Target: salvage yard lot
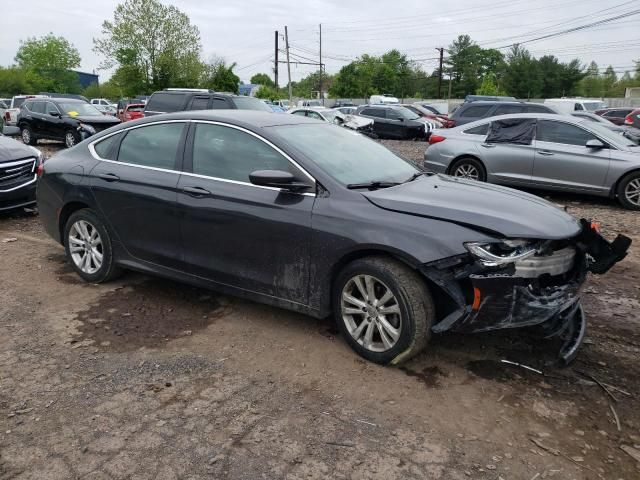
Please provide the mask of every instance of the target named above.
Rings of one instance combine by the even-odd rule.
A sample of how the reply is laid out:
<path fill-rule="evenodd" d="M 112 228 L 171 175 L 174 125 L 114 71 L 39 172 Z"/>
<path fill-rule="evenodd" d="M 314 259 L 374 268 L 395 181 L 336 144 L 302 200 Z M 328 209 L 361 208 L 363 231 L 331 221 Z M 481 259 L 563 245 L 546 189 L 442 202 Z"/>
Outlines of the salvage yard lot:
<path fill-rule="evenodd" d="M 385 368 L 361 360 L 338 336 L 331 323 L 172 282 L 130 273 L 115 282 L 100 285 L 84 284 L 65 261 L 63 249 L 46 236 L 35 215 L 0 216 L 0 479 L 304 478 L 581 479 L 635 479 L 640 471 L 640 428 L 640 313 L 640 221 L 636 212 L 622 210 L 615 202 L 579 196 L 551 195 L 551 200 L 567 206 L 573 215 L 600 220 L 605 236 L 623 233 L 635 241 L 627 258 L 602 277 L 591 277 L 586 285 L 584 307 L 589 320 L 587 339 L 575 363 L 563 370 L 546 364 L 554 359 L 554 347 L 521 330 L 479 335 L 435 335 L 425 353 L 399 368 Z M 424 142 L 383 142 L 414 161 L 421 161 Z M 544 375 L 500 362 L 505 359 L 543 370 Z M 593 379 L 607 385 L 613 400 Z M 46 153 L 58 149 L 43 144 Z"/>

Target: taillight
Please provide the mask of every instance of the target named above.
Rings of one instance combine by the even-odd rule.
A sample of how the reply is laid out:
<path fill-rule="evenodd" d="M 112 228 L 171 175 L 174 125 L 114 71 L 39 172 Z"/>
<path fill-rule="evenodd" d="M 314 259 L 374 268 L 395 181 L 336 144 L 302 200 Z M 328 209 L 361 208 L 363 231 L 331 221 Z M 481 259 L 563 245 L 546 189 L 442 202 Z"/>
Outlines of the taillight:
<path fill-rule="evenodd" d="M 433 145 L 433 144 L 441 142 L 447 139 L 446 138 L 446 137 L 440 135 L 434 134 L 432 134 L 429 138 L 429 145 Z"/>
<path fill-rule="evenodd" d="M 632 114 L 630 114 L 626 116 L 624 122 L 625 125 L 633 125 L 633 123 Z"/>
<path fill-rule="evenodd" d="M 10 120 L 10 113 L 7 111 L 5 111 L 5 121 L 9 122 Z"/>

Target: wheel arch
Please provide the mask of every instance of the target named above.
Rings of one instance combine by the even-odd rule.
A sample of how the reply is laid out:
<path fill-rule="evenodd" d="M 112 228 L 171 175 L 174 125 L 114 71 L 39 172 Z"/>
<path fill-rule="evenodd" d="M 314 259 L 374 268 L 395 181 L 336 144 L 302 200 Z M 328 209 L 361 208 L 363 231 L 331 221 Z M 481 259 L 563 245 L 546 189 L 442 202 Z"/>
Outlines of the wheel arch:
<path fill-rule="evenodd" d="M 475 154 L 468 153 L 464 153 L 457 156 L 450 161 L 446 174 L 451 175 L 453 167 L 457 162 L 461 160 L 466 158 L 470 158 L 475 160 L 479 162 L 484 170 L 486 176 L 487 172 L 488 173 L 486 165 L 480 157 Z"/>
<path fill-rule="evenodd" d="M 71 215 L 75 212 L 86 208 L 88 209 L 92 208 L 86 203 L 81 201 L 71 201 L 64 206 L 61 210 L 58 216 L 58 228 L 60 237 L 60 243 L 64 245 L 64 230 L 67 222 Z"/>
<path fill-rule="evenodd" d="M 621 182 L 627 177 L 633 174 L 640 173 L 640 167 L 635 167 L 625 172 L 621 175 L 618 178 L 612 186 L 609 194 L 610 198 L 616 199 L 617 195 L 618 188 Z"/>

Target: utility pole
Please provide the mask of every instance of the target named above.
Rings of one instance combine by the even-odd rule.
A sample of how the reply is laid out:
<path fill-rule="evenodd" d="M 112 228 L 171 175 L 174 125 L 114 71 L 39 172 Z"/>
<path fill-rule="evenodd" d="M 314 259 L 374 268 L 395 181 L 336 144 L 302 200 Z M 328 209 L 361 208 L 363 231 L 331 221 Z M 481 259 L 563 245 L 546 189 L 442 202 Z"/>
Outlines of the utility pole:
<path fill-rule="evenodd" d="M 288 85 L 289 101 L 291 105 L 292 99 L 292 88 L 291 81 L 290 62 L 289 47 L 288 34 L 288 30 L 286 25 L 285 28 L 285 42 L 287 62 L 288 78 Z"/>
<path fill-rule="evenodd" d="M 435 49 L 438 50 L 440 54 L 439 59 L 439 72 L 438 91 L 438 98 L 440 99 L 442 98 L 441 87 L 442 89 L 443 68 L 443 54 L 444 49 L 445 48 L 441 47 Z"/>
<path fill-rule="evenodd" d="M 278 32 L 276 29 L 275 34 L 275 52 L 274 73 L 274 77 L 275 89 L 278 90 L 278 64 L 279 66 L 278 59 Z"/>
<path fill-rule="evenodd" d="M 322 69 L 323 71 L 322 62 L 322 26 L 323 25 L 319 24 L 319 64 L 320 68 L 319 73 L 319 84 L 320 96 L 322 100 L 322 105 L 324 106 L 323 83 L 323 74 Z"/>

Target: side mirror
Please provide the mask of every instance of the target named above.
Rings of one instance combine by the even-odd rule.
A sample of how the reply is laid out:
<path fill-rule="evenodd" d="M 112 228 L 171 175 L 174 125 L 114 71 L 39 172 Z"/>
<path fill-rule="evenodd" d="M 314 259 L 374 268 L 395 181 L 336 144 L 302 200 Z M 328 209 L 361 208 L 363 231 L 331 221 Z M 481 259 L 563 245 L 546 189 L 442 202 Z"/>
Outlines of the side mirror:
<path fill-rule="evenodd" d="M 288 172 L 276 170 L 258 170 L 250 173 L 249 178 L 252 184 L 262 186 L 285 189 L 291 191 L 302 191 L 310 188 L 308 184 L 301 182 L 292 174 Z"/>
<path fill-rule="evenodd" d="M 586 142 L 585 146 L 590 149 L 601 149 L 606 148 L 605 144 L 603 143 L 599 140 L 595 139 L 591 139 Z"/>
<path fill-rule="evenodd" d="M 55 111 L 52 111 L 48 112 L 49 115 L 55 117 L 59 117 L 57 118 L 61 117 L 61 114 L 59 112 Z"/>

